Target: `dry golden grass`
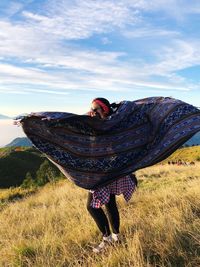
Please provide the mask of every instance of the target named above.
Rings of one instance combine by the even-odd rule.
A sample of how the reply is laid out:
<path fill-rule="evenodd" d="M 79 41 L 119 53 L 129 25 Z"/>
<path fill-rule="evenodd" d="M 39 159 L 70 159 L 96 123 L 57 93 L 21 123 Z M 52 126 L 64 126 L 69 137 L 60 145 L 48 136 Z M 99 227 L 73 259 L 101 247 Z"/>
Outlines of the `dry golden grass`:
<path fill-rule="evenodd" d="M 101 237 L 93 221 L 87 212 L 86 207 L 87 192 L 73 185 L 67 181 L 61 181 L 56 184 L 48 185 L 33 195 L 14 203 L 10 203 L 3 207 L 0 214 L 0 266 L 63 267 L 67 266 L 110 267 L 122 266 L 145 267 L 161 266 L 172 267 L 200 267 L 200 163 L 193 166 L 163 166 L 159 165 L 141 170 L 136 173 L 139 178 L 139 187 L 129 204 L 125 203 L 122 197 L 117 198 L 121 215 L 121 224 L 122 244 L 108 248 L 103 254 L 97 255 L 92 254 L 91 246 L 99 242 Z"/>
<path fill-rule="evenodd" d="M 175 161 L 179 160 L 183 160 L 187 162 L 196 161 L 196 160 L 200 161 L 200 146 L 193 146 L 191 147 L 187 147 L 181 148 L 177 150 L 168 158 L 164 161 L 172 160 L 176 160 Z"/>
<path fill-rule="evenodd" d="M 27 196 L 29 196 L 37 191 L 37 188 L 35 187 L 31 187 L 33 188 L 26 189 L 19 187 L 12 187 L 8 189 L 0 189 L 0 212 L 2 208 L 3 208 L 11 202 L 13 202 L 23 198 Z"/>

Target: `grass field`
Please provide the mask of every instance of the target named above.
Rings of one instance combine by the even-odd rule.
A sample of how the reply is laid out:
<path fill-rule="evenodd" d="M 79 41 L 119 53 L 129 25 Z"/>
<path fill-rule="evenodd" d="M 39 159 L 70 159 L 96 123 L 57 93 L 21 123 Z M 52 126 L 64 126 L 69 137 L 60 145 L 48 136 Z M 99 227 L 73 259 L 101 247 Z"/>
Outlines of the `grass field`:
<path fill-rule="evenodd" d="M 118 200 L 121 217 L 121 234 L 122 244 L 110 247 L 100 255 L 93 254 L 91 247 L 99 242 L 101 238 L 96 226 L 87 212 L 86 207 L 87 192 L 75 186 L 66 180 L 63 180 L 53 184 L 49 184 L 30 195 L 26 192 L 20 192 L 24 196 L 19 200 L 8 197 L 15 193 L 11 190 L 0 190 L 0 197 L 5 203 L 1 206 L 0 219 L 0 266 L 60 267 L 75 266 L 102 267 L 106 266 L 161 267 L 200 267 L 200 163 L 197 162 L 194 166 L 178 166 L 158 165 L 138 171 L 139 187 L 128 205 L 120 195 Z"/>

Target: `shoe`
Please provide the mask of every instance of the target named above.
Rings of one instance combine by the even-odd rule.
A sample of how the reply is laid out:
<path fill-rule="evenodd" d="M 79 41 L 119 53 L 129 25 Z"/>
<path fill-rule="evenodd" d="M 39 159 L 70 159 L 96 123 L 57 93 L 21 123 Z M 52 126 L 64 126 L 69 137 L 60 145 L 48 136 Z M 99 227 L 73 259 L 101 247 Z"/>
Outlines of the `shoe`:
<path fill-rule="evenodd" d="M 117 242 L 119 241 L 119 234 L 112 233 L 112 241 Z"/>
<path fill-rule="evenodd" d="M 112 235 L 111 235 L 107 237 L 103 237 L 103 240 L 102 241 L 97 247 L 93 248 L 93 252 L 98 253 L 104 250 L 107 246 L 112 244 Z"/>

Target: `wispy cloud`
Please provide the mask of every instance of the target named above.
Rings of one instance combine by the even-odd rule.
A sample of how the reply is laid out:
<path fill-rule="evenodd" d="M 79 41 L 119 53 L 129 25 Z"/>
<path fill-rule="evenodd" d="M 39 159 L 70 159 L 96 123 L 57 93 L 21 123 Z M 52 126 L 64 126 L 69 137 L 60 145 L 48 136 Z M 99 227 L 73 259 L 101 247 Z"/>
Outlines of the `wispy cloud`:
<path fill-rule="evenodd" d="M 6 4 L 6 1 L 2 1 L 2 3 L 0 3 L 0 7 L 2 11 L 1 14 L 2 17 L 6 17 L 7 18 L 12 16 L 18 12 L 23 9 L 24 5 L 25 4 L 15 1 L 10 1 L 9 6 L 7 2 Z"/>
<path fill-rule="evenodd" d="M 193 66 L 198 65 L 200 65 L 200 55 L 199 51 L 200 41 L 180 40 L 175 40 L 171 45 L 171 46 L 164 47 L 159 51 L 157 51 L 157 55 L 159 59 L 160 59 L 158 63 L 154 64 L 154 71 L 158 71 L 160 75 L 164 75 Z"/>
<path fill-rule="evenodd" d="M 56 4 L 55 1 L 50 1 L 47 8 L 45 15 L 41 15 L 30 12 L 24 11 L 23 14 L 29 20 L 29 24 L 35 27 L 35 29 L 39 29 L 47 33 L 51 33 L 59 38 L 63 38 L 67 40 L 76 39 L 84 39 L 89 37 L 96 33 L 103 33 L 108 32 L 112 30 L 116 27 L 122 27 L 131 21 L 137 20 L 137 14 L 131 13 L 129 8 L 120 1 L 119 2 L 113 1 L 102 1 L 85 0 L 81 1 L 71 1 L 71 5 L 69 1 L 60 1 Z"/>
<path fill-rule="evenodd" d="M 61 95 L 69 95 L 69 92 L 60 91 L 56 90 L 49 90 L 35 89 L 26 89 L 26 92 L 42 93 L 46 94 Z"/>
<path fill-rule="evenodd" d="M 173 18 L 177 20 L 181 19 L 181 20 L 185 18 L 185 16 L 192 14 L 198 13 L 200 8 L 200 2 L 197 0 L 192 0 L 192 2 L 187 0 L 180 0 L 182 1 L 176 0 L 150 0 L 152 1 L 144 0 L 133 1 L 129 0 L 124 0 L 125 5 L 126 4 L 130 6 L 128 7 L 138 8 L 138 10 L 147 12 L 156 13 L 160 12 L 171 18 Z"/>
<path fill-rule="evenodd" d="M 1 41 L 0 52 L 0 56 L 9 58 L 14 57 L 18 58 L 22 60 L 25 58 L 30 58 L 30 55 L 35 58 L 41 54 L 46 53 L 48 46 L 52 50 L 57 49 L 57 41 L 49 36 L 44 35 L 44 33 L 35 28 L 23 23 L 17 23 L 5 21 L 0 20 L 0 27 L 1 28 L 0 35 Z"/>
<path fill-rule="evenodd" d="M 123 33 L 124 36 L 128 38 L 146 38 L 155 39 L 159 37 L 169 37 L 173 38 L 174 37 L 178 37 L 181 35 L 180 32 L 176 31 L 169 30 L 165 29 L 161 29 L 153 27 L 144 27 L 142 28 L 137 28 L 133 30 L 125 30 Z"/>

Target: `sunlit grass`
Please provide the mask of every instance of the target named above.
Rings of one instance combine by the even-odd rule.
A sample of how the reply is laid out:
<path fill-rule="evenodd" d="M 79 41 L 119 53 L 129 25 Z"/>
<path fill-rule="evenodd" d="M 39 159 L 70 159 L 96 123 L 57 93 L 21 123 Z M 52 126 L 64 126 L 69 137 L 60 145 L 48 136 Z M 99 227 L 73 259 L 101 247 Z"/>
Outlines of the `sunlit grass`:
<path fill-rule="evenodd" d="M 196 160 L 200 161 L 200 146 L 193 146 L 191 147 L 187 147 L 181 148 L 177 150 L 168 158 L 164 161 L 175 160 L 182 160 L 188 162 L 188 163 L 192 161 L 196 161 Z"/>

